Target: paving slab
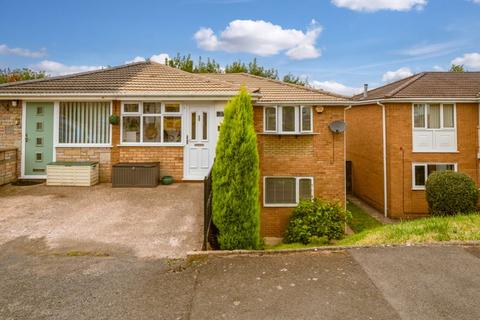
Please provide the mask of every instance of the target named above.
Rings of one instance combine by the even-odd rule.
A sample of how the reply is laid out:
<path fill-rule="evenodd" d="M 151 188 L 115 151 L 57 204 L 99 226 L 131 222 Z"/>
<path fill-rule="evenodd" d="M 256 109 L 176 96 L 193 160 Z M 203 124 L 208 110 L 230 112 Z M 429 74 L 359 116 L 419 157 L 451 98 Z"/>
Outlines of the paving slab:
<path fill-rule="evenodd" d="M 427 246 L 421 247 L 361 248 L 348 251 L 363 268 L 388 301 L 403 319 L 427 320 L 434 319 L 453 319 L 458 320 L 480 319 L 480 260 L 475 255 L 478 249 L 470 249 L 459 246 Z M 471 250 L 472 254 L 465 250 Z"/>

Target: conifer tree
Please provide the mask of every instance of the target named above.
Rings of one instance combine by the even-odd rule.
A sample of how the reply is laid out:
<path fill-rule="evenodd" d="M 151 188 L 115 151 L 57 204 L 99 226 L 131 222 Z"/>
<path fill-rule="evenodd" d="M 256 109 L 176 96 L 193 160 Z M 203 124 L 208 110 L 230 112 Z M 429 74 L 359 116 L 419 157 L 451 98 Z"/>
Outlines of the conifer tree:
<path fill-rule="evenodd" d="M 218 239 L 221 249 L 257 249 L 260 243 L 259 232 L 259 158 L 257 148 L 257 142 L 253 119 L 253 109 L 250 97 L 246 89 L 242 88 L 239 94 L 227 104 L 223 123 L 221 127 L 216 149 L 216 157 L 212 173 L 213 181 L 213 221 L 219 231 Z"/>

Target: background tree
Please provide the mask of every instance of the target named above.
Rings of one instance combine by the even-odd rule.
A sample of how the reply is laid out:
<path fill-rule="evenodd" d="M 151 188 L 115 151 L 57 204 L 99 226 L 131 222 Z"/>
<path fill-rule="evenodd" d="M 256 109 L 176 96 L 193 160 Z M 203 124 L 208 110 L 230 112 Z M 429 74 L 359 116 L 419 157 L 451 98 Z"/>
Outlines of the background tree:
<path fill-rule="evenodd" d="M 302 78 L 298 76 L 294 76 L 293 74 L 289 73 L 283 77 L 283 81 L 287 83 L 295 84 L 297 85 L 306 86 L 308 82 L 307 79 Z"/>
<path fill-rule="evenodd" d="M 165 61 L 168 66 L 176 68 L 190 73 L 194 72 L 194 63 L 192 59 L 190 54 L 182 56 L 178 53 L 177 54 L 177 55 L 171 59 L 166 59 L 166 61 Z"/>
<path fill-rule="evenodd" d="M 459 65 L 453 64 L 452 65 L 449 71 L 452 72 L 465 72 L 464 66 L 463 65 Z"/>
<path fill-rule="evenodd" d="M 18 69 L 14 69 L 12 70 L 8 68 L 4 69 L 0 69 L 0 83 L 5 83 L 18 81 L 38 79 L 41 79 L 46 77 L 46 73 L 43 71 L 36 71 L 26 68 Z"/>
<path fill-rule="evenodd" d="M 195 67 L 193 72 L 198 73 L 220 73 L 221 71 L 220 65 L 213 59 L 207 58 L 207 62 L 202 61 L 202 57 L 199 57 L 199 59 L 198 63 Z"/>
<path fill-rule="evenodd" d="M 213 221 L 219 231 L 218 241 L 222 249 L 257 249 L 260 243 L 259 228 L 260 211 L 259 202 L 259 160 L 256 135 L 253 120 L 253 109 L 250 97 L 245 88 L 242 88 L 239 94 L 228 103 L 225 109 L 225 116 L 222 124 L 216 149 L 216 157 L 212 173 L 213 183 Z"/>
<path fill-rule="evenodd" d="M 234 61 L 233 63 L 229 65 L 227 64 L 225 67 L 225 72 L 228 73 L 248 73 L 248 68 L 244 63 L 239 60 L 238 61 Z"/>

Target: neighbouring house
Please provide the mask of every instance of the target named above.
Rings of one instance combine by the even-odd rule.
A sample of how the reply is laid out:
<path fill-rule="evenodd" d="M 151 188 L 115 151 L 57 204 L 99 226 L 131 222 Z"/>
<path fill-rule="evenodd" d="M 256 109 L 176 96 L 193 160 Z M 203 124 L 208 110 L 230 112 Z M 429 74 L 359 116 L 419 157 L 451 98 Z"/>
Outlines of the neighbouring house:
<path fill-rule="evenodd" d="M 347 146 L 347 159 L 352 164 L 352 185 L 353 193 L 393 218 L 411 218 L 428 214 L 428 208 L 425 196 L 425 183 L 430 173 L 443 170 L 452 170 L 466 173 L 479 185 L 480 133 L 480 72 L 455 73 L 451 72 L 424 72 L 364 93 L 353 97 L 353 107 L 345 113 L 348 126 L 346 142 Z"/>
<path fill-rule="evenodd" d="M 345 202 L 344 175 L 345 151 L 344 134 L 331 132 L 328 125 L 335 121 L 343 121 L 348 100 L 341 96 L 304 87 L 244 74 L 193 74 L 152 62 L 142 62 L 107 69 L 64 76 L 0 85 L 0 148 L 16 147 L 19 151 L 18 173 L 21 178 L 45 178 L 47 163 L 54 161 L 99 161 L 100 182 L 111 182 L 112 164 L 123 162 L 160 162 L 160 176 L 170 175 L 177 181 L 203 180 L 213 165 L 218 134 L 226 102 L 237 93 L 241 85 L 245 85 L 252 96 L 261 166 L 261 236 L 281 237 L 292 209 L 303 198 L 319 197 L 330 200 Z M 119 125 L 110 124 L 110 115 L 118 115 Z"/>

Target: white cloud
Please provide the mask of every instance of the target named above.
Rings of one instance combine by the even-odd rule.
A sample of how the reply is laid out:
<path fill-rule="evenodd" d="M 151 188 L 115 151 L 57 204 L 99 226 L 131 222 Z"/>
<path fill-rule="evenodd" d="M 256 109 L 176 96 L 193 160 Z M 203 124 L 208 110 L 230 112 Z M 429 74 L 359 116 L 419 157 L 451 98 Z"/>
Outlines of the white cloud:
<path fill-rule="evenodd" d="M 423 9 L 423 7 L 427 5 L 427 0 L 330 0 L 334 5 L 338 7 L 347 8 L 356 11 L 375 12 L 381 10 L 404 11 L 408 11 L 414 9 Z"/>
<path fill-rule="evenodd" d="M 151 61 L 162 64 L 165 64 L 165 59 L 170 59 L 169 55 L 165 53 L 161 53 L 157 55 L 152 55 L 150 58 Z M 146 58 L 140 56 L 136 56 L 135 58 L 131 60 L 125 61 L 125 65 L 126 64 L 141 62 L 145 62 L 146 60 Z"/>
<path fill-rule="evenodd" d="M 45 56 L 47 52 L 45 48 L 43 48 L 37 51 L 32 51 L 27 49 L 21 48 L 11 48 L 4 44 L 0 44 L 0 54 L 5 55 L 13 55 L 32 58 L 39 58 Z"/>
<path fill-rule="evenodd" d="M 445 71 L 445 70 L 442 66 L 436 65 L 434 67 L 433 65 L 433 70 L 438 71 Z"/>
<path fill-rule="evenodd" d="M 427 55 L 445 54 L 450 52 L 453 50 L 458 49 L 459 43 L 455 41 L 450 42 L 436 43 L 431 44 L 425 43 L 416 45 L 409 48 L 398 51 L 398 53 L 409 56 L 414 56 L 412 57 Z"/>
<path fill-rule="evenodd" d="M 363 88 L 360 88 L 350 87 L 335 81 L 311 81 L 310 84 L 313 88 L 326 90 L 327 91 L 340 94 L 343 95 L 349 96 L 363 92 Z"/>
<path fill-rule="evenodd" d="M 126 64 L 141 62 L 145 62 L 146 60 L 145 58 L 140 56 L 137 56 L 131 60 L 129 60 L 125 61 L 125 65 Z"/>
<path fill-rule="evenodd" d="M 54 61 L 44 60 L 39 63 L 33 66 L 34 69 L 44 71 L 48 74 L 52 76 L 63 75 L 82 72 L 90 71 L 105 68 L 102 66 L 90 66 L 84 65 L 80 66 L 70 65 L 72 66 L 67 65 Z"/>
<path fill-rule="evenodd" d="M 383 74 L 382 79 L 382 81 L 387 82 L 387 83 L 396 81 L 413 75 L 413 73 L 410 68 L 404 67 L 394 71 L 389 71 Z"/>
<path fill-rule="evenodd" d="M 162 64 L 165 64 L 165 60 L 168 59 L 170 59 L 169 55 L 165 53 L 161 53 L 157 55 L 152 55 L 150 58 L 151 61 Z"/>
<path fill-rule="evenodd" d="M 287 56 L 292 59 L 298 60 L 316 58 L 321 55 L 321 50 L 315 47 L 316 40 L 323 29 L 313 20 L 306 32 L 294 29 L 285 29 L 280 26 L 261 20 L 234 20 L 217 36 L 211 28 L 201 28 L 193 35 L 199 48 L 209 51 L 244 52 L 255 54 L 261 56 L 270 56 L 285 51 Z"/>
<path fill-rule="evenodd" d="M 480 0 L 472 0 L 473 3 L 480 4 Z"/>
<path fill-rule="evenodd" d="M 451 63 L 453 64 L 460 65 L 464 65 L 466 68 L 474 70 L 480 70 L 480 53 L 467 53 L 460 57 L 455 58 Z"/>

